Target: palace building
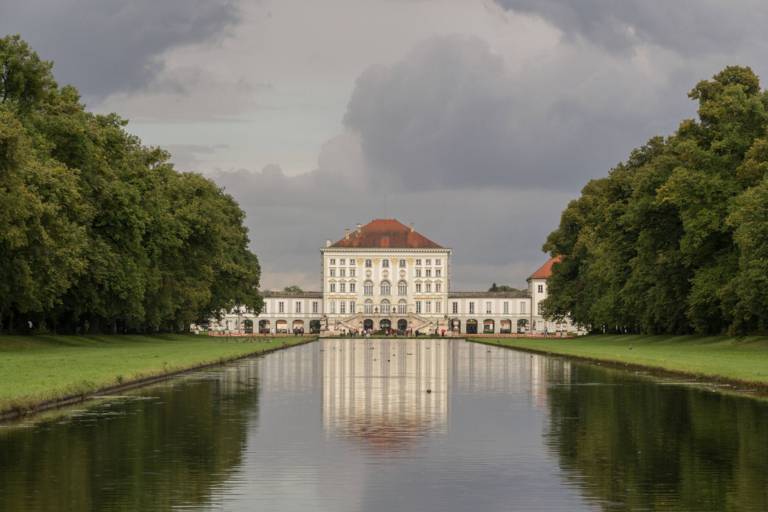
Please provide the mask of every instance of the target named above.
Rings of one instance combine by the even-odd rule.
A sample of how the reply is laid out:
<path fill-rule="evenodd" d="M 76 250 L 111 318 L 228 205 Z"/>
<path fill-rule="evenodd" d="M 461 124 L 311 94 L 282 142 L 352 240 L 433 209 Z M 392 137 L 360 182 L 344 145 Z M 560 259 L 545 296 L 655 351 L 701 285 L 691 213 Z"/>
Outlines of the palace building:
<path fill-rule="evenodd" d="M 550 259 L 527 279 L 527 289 L 513 292 L 451 291 L 451 249 L 441 246 L 420 233 L 394 219 L 376 219 L 353 230 L 346 230 L 343 237 L 334 243 L 330 239 L 320 251 L 322 274 L 320 291 L 292 293 L 284 292 L 263 292 L 264 308 L 258 315 L 241 308 L 224 315 L 220 321 L 212 320 L 209 327 L 214 331 L 237 333 L 270 333 L 313 332 L 335 334 L 358 332 L 397 331 L 402 333 L 491 334 L 520 333 L 551 333 L 577 330 L 569 322 L 557 323 L 542 318 L 540 302 L 547 296 L 547 282 L 557 258 Z"/>

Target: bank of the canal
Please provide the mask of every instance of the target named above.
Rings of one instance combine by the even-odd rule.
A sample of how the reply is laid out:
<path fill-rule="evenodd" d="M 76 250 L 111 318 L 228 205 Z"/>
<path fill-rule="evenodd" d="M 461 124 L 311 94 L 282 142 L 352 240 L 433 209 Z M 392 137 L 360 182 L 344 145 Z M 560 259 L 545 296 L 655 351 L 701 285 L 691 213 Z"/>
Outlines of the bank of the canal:
<path fill-rule="evenodd" d="M 723 336 L 655 336 L 633 335 L 592 335 L 573 338 L 469 338 L 469 341 L 552 355 L 559 355 L 632 367 L 663 371 L 715 381 L 760 388 L 768 390 L 768 337 L 756 336 L 738 338 Z"/>
<path fill-rule="evenodd" d="M 217 337 L 186 335 L 139 336 L 135 335 L 99 336 L 0 336 L 0 419 L 7 419 L 65 404 L 84 400 L 97 393 L 112 392 L 158 380 L 194 369 L 256 355 L 313 341 L 316 337 Z"/>

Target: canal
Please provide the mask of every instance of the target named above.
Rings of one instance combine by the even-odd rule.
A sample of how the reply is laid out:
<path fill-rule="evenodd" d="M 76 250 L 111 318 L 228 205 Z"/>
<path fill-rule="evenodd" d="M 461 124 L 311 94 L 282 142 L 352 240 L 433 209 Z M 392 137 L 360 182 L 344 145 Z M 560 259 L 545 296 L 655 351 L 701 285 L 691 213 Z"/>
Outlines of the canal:
<path fill-rule="evenodd" d="M 716 392 L 697 385 L 461 341 L 460 340 L 326 340 L 207 370 L 20 424 L 0 426 L 0 511 L 98 510 L 387 511 L 491 511 L 670 510 L 675 511 L 768 510 L 768 403 L 763 399 Z"/>

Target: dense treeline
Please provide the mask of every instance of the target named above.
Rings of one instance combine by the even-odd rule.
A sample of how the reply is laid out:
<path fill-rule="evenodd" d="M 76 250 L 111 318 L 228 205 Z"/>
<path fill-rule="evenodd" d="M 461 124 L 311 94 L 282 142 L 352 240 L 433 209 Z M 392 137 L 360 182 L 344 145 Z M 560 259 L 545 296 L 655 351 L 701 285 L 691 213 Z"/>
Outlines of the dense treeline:
<path fill-rule="evenodd" d="M 555 318 L 570 314 L 575 321 L 596 330 L 651 333 L 755 333 L 768 331 L 768 117 L 768 93 L 761 91 L 757 76 L 749 68 L 733 66 L 696 85 L 688 97 L 698 101 L 699 120 L 684 120 L 672 136 L 653 138 L 605 177 L 587 183 L 579 199 L 572 201 L 562 215 L 560 227 L 551 233 L 544 247 L 546 251 L 563 256 L 563 261 L 555 266 L 544 311 Z"/>
<path fill-rule="evenodd" d="M 178 331 L 237 302 L 258 309 L 261 304 L 257 289 L 260 270 L 256 256 L 247 250 L 247 231 L 243 224 L 244 214 L 234 200 L 201 175 L 175 172 L 165 151 L 143 146 L 138 138 L 125 131 L 126 122 L 115 114 L 97 115 L 86 111 L 73 86 L 58 87 L 52 75 L 52 64 L 41 60 L 18 35 L 0 39 L 0 331 L 33 329 L 71 332 Z"/>

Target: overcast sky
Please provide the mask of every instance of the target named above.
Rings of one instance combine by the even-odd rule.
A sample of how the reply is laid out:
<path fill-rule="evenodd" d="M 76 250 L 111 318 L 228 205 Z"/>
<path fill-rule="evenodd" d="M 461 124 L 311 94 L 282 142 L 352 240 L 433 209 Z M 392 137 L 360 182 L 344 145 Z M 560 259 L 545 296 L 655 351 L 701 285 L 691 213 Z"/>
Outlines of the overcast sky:
<path fill-rule="evenodd" d="M 262 260 L 264 289 L 298 284 L 306 289 L 319 289 L 319 251 L 325 240 L 342 238 L 344 228 L 380 217 L 396 217 L 454 251 L 453 289 L 485 289 L 493 282 L 524 286 L 526 277 L 547 258 L 540 249 L 548 233 L 557 226 L 560 212 L 590 178 L 599 177 L 653 135 L 672 133 L 681 119 L 695 115 L 695 105 L 685 96 L 698 80 L 708 78 L 727 64 L 750 65 L 760 76 L 767 76 L 768 2 L 757 0 L 434 0 L 0 0 L 0 34 L 19 33 L 46 59 L 54 60 L 57 80 L 77 86 L 91 110 L 116 112 L 130 119 L 129 129 L 149 144 L 170 149 L 178 169 L 199 171 L 225 187 L 245 208 L 253 249 Z"/>

